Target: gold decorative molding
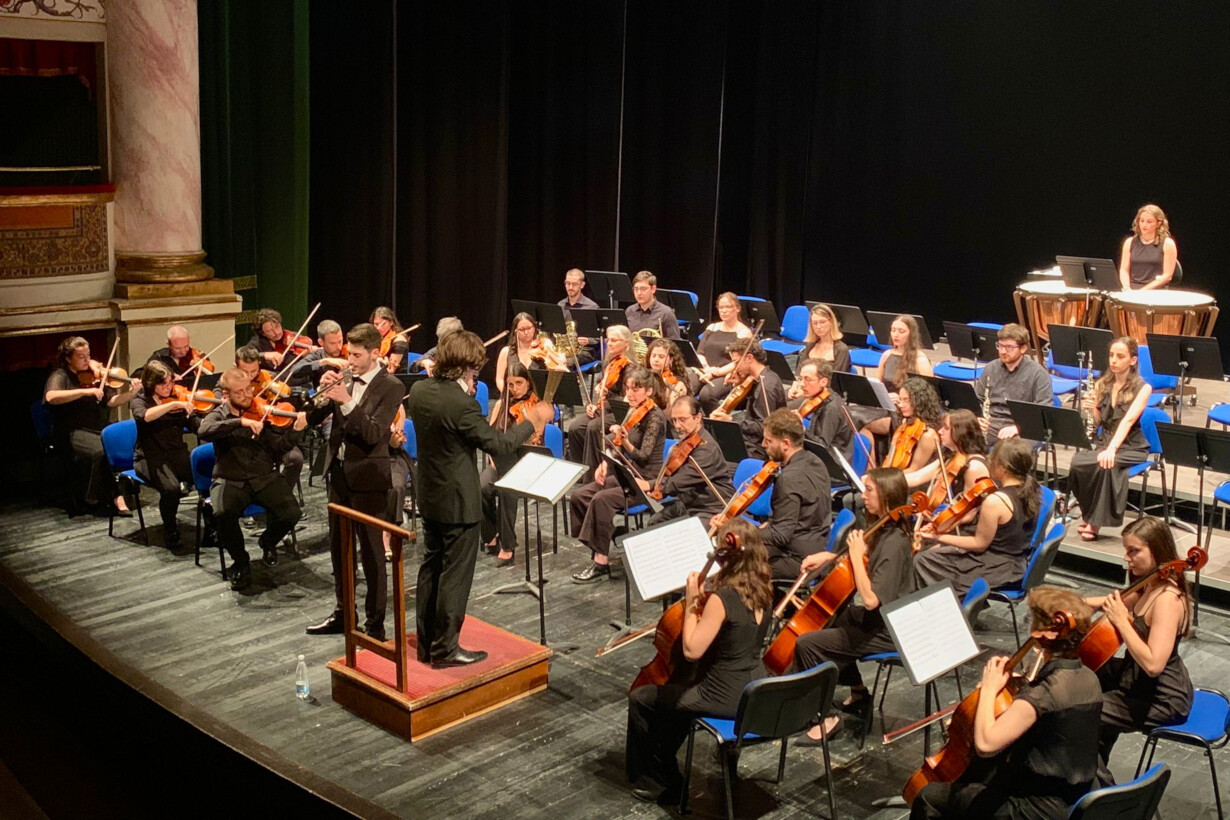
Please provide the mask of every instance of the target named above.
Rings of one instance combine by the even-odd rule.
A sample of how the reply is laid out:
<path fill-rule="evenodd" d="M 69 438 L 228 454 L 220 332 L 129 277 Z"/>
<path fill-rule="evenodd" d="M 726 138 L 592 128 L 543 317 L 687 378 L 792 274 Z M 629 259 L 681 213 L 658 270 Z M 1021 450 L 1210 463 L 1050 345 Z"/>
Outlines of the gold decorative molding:
<path fill-rule="evenodd" d="M 0 309 L 0 317 L 49 313 L 61 313 L 66 312 L 108 308 L 111 304 L 110 300 L 88 301 L 14 308 L 8 308 Z"/>
<path fill-rule="evenodd" d="M 233 284 L 234 290 L 238 291 L 243 290 L 252 290 L 256 289 L 258 284 L 256 275 L 248 275 L 244 276 L 234 277 L 230 280 Z"/>
<path fill-rule="evenodd" d="M 197 282 L 213 278 L 214 270 L 203 262 L 206 255 L 203 250 L 183 253 L 144 253 L 116 252 L 116 283 L 147 284 L 169 284 Z"/>
<path fill-rule="evenodd" d="M 50 205 L 90 205 L 103 204 L 114 201 L 115 195 L 114 191 L 97 192 L 64 193 L 44 194 L 0 194 L 0 207 L 28 207 Z"/>

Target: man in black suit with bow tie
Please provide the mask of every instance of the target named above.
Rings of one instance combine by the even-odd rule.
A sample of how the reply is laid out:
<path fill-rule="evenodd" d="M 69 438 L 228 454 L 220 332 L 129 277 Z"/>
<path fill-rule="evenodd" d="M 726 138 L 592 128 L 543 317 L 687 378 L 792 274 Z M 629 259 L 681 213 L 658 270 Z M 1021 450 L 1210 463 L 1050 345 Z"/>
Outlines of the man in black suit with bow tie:
<path fill-rule="evenodd" d="M 377 359 L 381 338 L 373 324 L 361 323 L 347 333 L 349 374 L 329 370 L 321 378 L 321 390 L 332 402 L 311 412 L 309 419 L 314 425 L 331 416 L 332 420 L 324 469 L 329 481 L 329 500 L 381 519 L 392 520 L 390 506 L 392 494 L 389 452 L 390 429 L 405 392 L 401 382 L 387 372 Z M 380 531 L 361 525 L 358 530 L 361 560 L 366 581 L 365 632 L 380 642 L 386 640 L 384 626 L 387 592 L 387 576 Z M 331 519 L 331 551 L 335 588 L 335 609 L 325 621 L 307 629 L 308 634 L 340 634 L 343 630 L 343 574 L 341 532 Z"/>
<path fill-rule="evenodd" d="M 418 505 L 423 518 L 425 549 L 416 589 L 418 659 L 435 667 L 456 666 L 484 661 L 488 653 L 463 649 L 458 644 L 480 544 L 481 496 L 476 457 L 480 449 L 494 456 L 510 455 L 553 417 L 553 408 L 543 401 L 527 412 L 528 419 L 501 434 L 491 427 L 472 395 L 478 372 L 487 361 L 486 351 L 480 338 L 467 330 L 450 333 L 439 342 L 432 378 L 417 384 L 408 397 L 407 413 L 415 426 L 419 446 Z"/>

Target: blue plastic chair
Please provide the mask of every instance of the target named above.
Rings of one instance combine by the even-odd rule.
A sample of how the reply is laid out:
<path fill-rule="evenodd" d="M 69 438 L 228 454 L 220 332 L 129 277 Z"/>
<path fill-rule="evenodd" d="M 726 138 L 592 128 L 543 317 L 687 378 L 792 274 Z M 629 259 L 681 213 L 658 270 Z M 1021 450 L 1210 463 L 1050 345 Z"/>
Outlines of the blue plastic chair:
<path fill-rule="evenodd" d="M 1005 324 L 992 322 L 968 322 L 967 325 L 971 327 L 997 331 L 1003 328 Z"/>
<path fill-rule="evenodd" d="M 803 349 L 809 323 L 810 311 L 805 305 L 794 305 L 787 308 L 781 322 L 780 340 L 765 340 L 761 343 L 766 350 L 774 350 L 780 352 L 784 355 L 789 355 L 797 353 Z"/>
<path fill-rule="evenodd" d="M 146 546 L 150 545 L 148 532 L 143 517 L 140 495 L 140 487 L 149 485 L 133 470 L 135 446 L 137 438 L 137 427 L 134 418 L 106 425 L 101 432 L 101 440 L 105 455 L 111 470 L 115 473 L 120 484 L 120 492 L 133 498 L 140 527 L 140 532 L 144 539 Z M 115 513 L 113 505 L 109 513 L 108 528 L 108 535 L 114 538 L 113 529 Z M 124 485 L 131 489 L 126 491 Z"/>
<path fill-rule="evenodd" d="M 760 459 L 748 458 L 741 461 L 736 468 L 734 477 L 735 495 L 741 492 L 744 485 L 764 466 L 765 462 Z M 759 519 L 768 519 L 772 514 L 772 509 L 770 501 L 772 491 L 765 491 L 747 508 L 746 515 Z"/>
<path fill-rule="evenodd" d="M 1173 391 L 1178 387 L 1179 381 L 1177 376 L 1161 375 L 1155 373 L 1152 365 L 1151 354 L 1147 345 L 1140 345 L 1138 349 L 1138 371 L 1141 378 L 1152 387 L 1154 391 Z"/>
<path fill-rule="evenodd" d="M 1137 775 L 1146 764 L 1152 767 L 1157 744 L 1161 740 L 1168 740 L 1187 745 L 1202 747 L 1209 762 L 1214 792 L 1214 800 L 1219 819 L 1224 817 L 1223 808 L 1213 754 L 1214 749 L 1225 747 L 1230 739 L 1230 703 L 1225 694 L 1217 690 L 1202 688 L 1195 688 L 1192 708 L 1187 719 L 1180 723 L 1154 728 L 1148 733 L 1137 769 Z M 1145 763 L 1145 751 L 1148 751 L 1148 764 Z"/>
<path fill-rule="evenodd" d="M 1010 608 L 1014 632 L 1018 648 L 1021 644 L 1015 606 L 1025 599 L 1029 591 L 1041 584 L 1054 561 L 1066 532 L 1066 527 L 1061 521 L 1052 526 L 1043 541 L 1031 551 L 1022 580 L 1016 584 L 995 589 L 988 596 L 989 601 L 1007 603 Z"/>
<path fill-rule="evenodd" d="M 1048 350 L 1046 357 L 1045 364 L 1046 369 L 1052 373 L 1069 380 L 1078 380 L 1084 377 L 1089 377 L 1089 372 L 1073 366 L 1055 364 L 1052 352 Z M 1092 370 L 1092 377 L 1096 379 L 1101 375 L 1100 371 Z"/>
<path fill-rule="evenodd" d="M 793 674 L 754 680 L 744 688 L 734 720 L 702 716 L 692 721 L 688 737 L 680 811 L 686 815 L 691 775 L 696 728 L 704 729 L 717 741 L 723 779 L 727 820 L 735 820 L 729 754 L 745 747 L 781 740 L 781 748 L 775 782 L 780 783 L 783 777 L 789 737 L 807 730 L 816 714 L 825 709 L 833 697 L 837 682 L 837 667 L 831 662 L 826 662 L 808 670 Z M 821 739 L 831 818 L 836 816 L 830 756 L 827 738 Z"/>
<path fill-rule="evenodd" d="M 1213 422 L 1221 424 L 1224 428 L 1230 425 L 1230 403 L 1217 403 L 1210 407 L 1206 420 L 1206 428 L 1210 427 Z"/>
<path fill-rule="evenodd" d="M 422 358 L 422 353 L 407 352 L 404 357 L 401 370 L 405 372 L 409 372 L 410 365 Z"/>
<path fill-rule="evenodd" d="M 946 361 L 935 365 L 933 369 L 936 377 L 965 381 L 976 381 L 981 375 L 984 368 L 953 361 Z"/>
<path fill-rule="evenodd" d="M 855 521 L 855 516 L 852 510 L 843 508 L 838 514 L 831 525 L 830 531 L 826 546 L 827 551 L 833 552 L 842 541 L 849 530 L 853 525 Z"/>
<path fill-rule="evenodd" d="M 564 439 L 562 430 L 556 424 L 548 424 L 544 426 L 544 444 L 552 453 L 553 457 L 559 459 L 563 458 Z"/>
<path fill-rule="evenodd" d="M 865 348 L 852 348 L 850 352 L 851 363 L 852 367 L 867 369 L 873 369 L 878 366 L 881 357 L 883 353 L 883 349 Z"/>
<path fill-rule="evenodd" d="M 403 429 L 405 440 L 403 444 L 403 449 L 412 461 L 417 461 L 418 457 L 417 436 L 414 424 L 412 420 L 408 418 L 404 422 Z"/>
<path fill-rule="evenodd" d="M 480 380 L 476 384 L 475 398 L 479 405 L 481 412 L 485 415 L 489 412 L 490 408 L 489 397 L 489 389 L 486 383 Z"/>
<path fill-rule="evenodd" d="M 1067 820 L 1146 820 L 1154 816 L 1171 775 L 1169 767 L 1163 762 L 1152 767 L 1146 773 L 1127 783 L 1093 790 L 1083 797 L 1072 807 Z"/>
<path fill-rule="evenodd" d="M 1149 444 L 1149 457 L 1144 461 L 1129 468 L 1128 473 L 1129 481 L 1139 476 L 1142 480 L 1140 495 L 1140 502 L 1137 508 L 1137 519 L 1143 514 L 1146 508 L 1147 487 L 1150 473 L 1155 471 L 1160 473 L 1164 514 L 1168 514 L 1166 475 L 1162 459 L 1162 448 L 1156 425 L 1160 422 L 1171 422 L 1169 414 L 1158 408 L 1146 407 L 1141 416 L 1141 429 Z"/>

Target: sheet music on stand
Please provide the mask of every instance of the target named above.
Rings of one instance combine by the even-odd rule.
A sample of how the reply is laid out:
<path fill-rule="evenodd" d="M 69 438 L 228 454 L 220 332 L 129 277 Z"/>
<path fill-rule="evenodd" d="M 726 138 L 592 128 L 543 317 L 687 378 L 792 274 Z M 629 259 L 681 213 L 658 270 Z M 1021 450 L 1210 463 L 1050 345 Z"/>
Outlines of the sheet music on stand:
<path fill-rule="evenodd" d="M 525 495 L 555 505 L 587 469 L 584 465 L 553 458 L 534 452 L 529 452 L 518 461 L 502 478 L 494 483 L 497 488 Z"/>
<path fill-rule="evenodd" d="M 909 677 L 914 686 L 928 683 L 979 655 L 980 650 L 950 583 L 946 581 L 925 588 L 883 606 L 883 617 Z"/>
<path fill-rule="evenodd" d="M 698 518 L 690 516 L 643 529 L 618 537 L 615 542 L 624 549 L 627 569 L 642 600 L 649 601 L 683 589 L 689 573 L 701 571 L 713 546 L 704 526 Z M 710 571 L 710 575 L 719 569 L 715 562 Z"/>

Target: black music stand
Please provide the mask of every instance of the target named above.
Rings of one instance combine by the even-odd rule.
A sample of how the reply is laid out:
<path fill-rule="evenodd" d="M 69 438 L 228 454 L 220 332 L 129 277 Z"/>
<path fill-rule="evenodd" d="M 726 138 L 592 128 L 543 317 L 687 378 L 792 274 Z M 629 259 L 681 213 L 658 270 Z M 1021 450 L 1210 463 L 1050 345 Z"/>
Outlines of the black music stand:
<path fill-rule="evenodd" d="M 1055 259 L 1060 271 L 1064 283 L 1070 287 L 1085 288 L 1107 292 L 1117 292 L 1123 289 L 1116 264 L 1111 259 L 1078 257 L 1057 255 Z"/>
<path fill-rule="evenodd" d="M 593 299 L 600 304 L 606 302 L 609 307 L 616 308 L 621 302 L 625 304 L 635 302 L 630 279 L 626 272 L 585 270 L 587 284 L 591 289 Z"/>
<path fill-rule="evenodd" d="M 658 288 L 655 293 L 656 298 L 665 303 L 675 313 L 677 320 L 691 327 L 702 322 L 695 303 L 693 303 L 691 294 L 684 291 Z"/>
<path fill-rule="evenodd" d="M 1198 511 L 1195 535 L 1197 546 L 1202 543 L 1204 520 L 1204 471 L 1230 472 L 1230 432 L 1182 425 L 1168 422 L 1159 422 L 1156 426 L 1161 446 L 1163 459 L 1176 466 L 1190 467 L 1198 471 Z M 1193 628 L 1198 627 L 1200 571 L 1196 570 L 1193 592 Z M 1172 484 L 1172 494 L 1176 491 Z"/>
<path fill-rule="evenodd" d="M 587 405 L 586 397 L 581 395 L 579 382 L 574 371 L 569 371 L 568 375 L 561 373 L 561 377 L 556 387 L 552 400 L 553 404 L 563 406 L 578 406 L 583 407 Z M 529 372 L 531 381 L 535 389 L 536 394 L 540 397 L 544 397 L 548 379 L 553 371 L 531 368 Z"/>
<path fill-rule="evenodd" d="M 1220 354 L 1219 343 L 1215 337 L 1181 336 L 1147 333 L 1146 338 L 1154 372 L 1158 374 L 1179 377 L 1179 392 L 1177 404 L 1176 422 L 1182 424 L 1182 389 L 1188 379 L 1195 378 L 1222 381 L 1225 375 Z M 1196 398 L 1193 393 L 1192 401 L 1194 407 Z"/>
<path fill-rule="evenodd" d="M 867 311 L 866 316 L 875 331 L 877 342 L 882 345 L 891 346 L 891 324 L 900 315 L 910 315 L 917 323 L 919 330 L 919 344 L 922 349 L 933 350 L 934 345 L 925 320 L 921 315 L 913 314 L 892 313 L 876 311 Z"/>
<path fill-rule="evenodd" d="M 523 312 L 529 314 L 534 320 L 539 330 L 556 334 L 566 333 L 566 318 L 562 307 L 555 303 L 536 302 L 516 299 L 510 300 L 512 309 L 515 315 Z"/>
<path fill-rule="evenodd" d="M 965 409 L 971 411 L 977 416 L 982 417 L 982 405 L 971 382 L 934 376 L 921 376 L 917 376 L 923 379 L 934 388 L 942 403 L 947 410 Z"/>
<path fill-rule="evenodd" d="M 1085 424 L 1078 411 L 1072 409 L 1008 399 L 1007 403 L 1013 422 L 1018 427 L 1020 438 L 1042 442 L 1045 448 L 1044 477 L 1053 489 L 1058 472 L 1056 444 L 1087 450 L 1093 449 L 1093 445 L 1085 431 Z"/>
<path fill-rule="evenodd" d="M 1078 326 L 1048 324 L 1053 364 L 1078 368 L 1077 386 L 1074 398 L 1076 407 L 1080 406 L 1086 382 L 1109 369 L 1109 348 L 1115 337 L 1110 330 Z"/>
<path fill-rule="evenodd" d="M 425 372 L 415 373 L 405 373 L 399 372 L 394 374 L 397 379 L 403 384 L 407 396 L 416 384 L 430 378 Z"/>
<path fill-rule="evenodd" d="M 945 333 L 951 353 L 958 358 L 971 359 L 977 366 L 979 362 L 984 364 L 997 359 L 997 331 L 975 327 L 962 323 L 943 321 Z"/>
<path fill-rule="evenodd" d="M 685 339 L 673 340 L 680 351 L 680 352 L 686 366 L 700 370 L 703 366 L 698 354 L 693 343 Z"/>
<path fill-rule="evenodd" d="M 839 327 L 844 336 L 843 341 L 851 348 L 866 346 L 870 328 L 861 308 L 856 306 L 839 304 L 814 302 L 806 302 L 809 310 L 818 304 L 827 304 L 837 318 Z"/>
<path fill-rule="evenodd" d="M 655 514 L 662 510 L 662 505 L 643 491 L 636 482 L 636 478 L 622 460 L 604 449 L 602 459 L 606 463 L 609 474 L 614 475 L 623 492 L 625 526 L 630 532 L 632 516 L 629 511 L 635 507 L 642 506 L 646 508 L 642 513 Z M 616 634 L 607 642 L 606 647 L 610 648 L 633 633 L 631 614 L 631 577 L 626 565 L 624 569 L 625 603 L 625 618 L 623 623 L 610 622 L 611 626 L 616 629 Z"/>
<path fill-rule="evenodd" d="M 896 409 L 889 396 L 887 405 L 877 393 L 868 377 L 856 374 L 839 371 L 834 371 L 830 380 L 830 385 L 833 391 L 841 395 L 848 404 L 856 404 L 869 407 L 886 409 L 891 412 Z M 888 388 L 884 388 L 886 396 Z"/>
<path fill-rule="evenodd" d="M 784 354 L 779 351 L 765 349 L 767 367 L 780 378 L 788 390 L 790 384 L 794 381 L 795 375 L 787 361 Z"/>
<path fill-rule="evenodd" d="M 853 488 L 857 491 L 861 492 L 863 488 L 861 479 L 850 464 L 835 447 L 828 447 L 813 439 L 805 437 L 803 442 L 804 448 L 817 456 L 824 464 L 829 474 L 831 489 L 842 490 L 843 486 L 837 483 L 835 478 L 844 481 L 846 488 Z"/>
<path fill-rule="evenodd" d="M 772 302 L 765 300 L 748 299 L 741 296 L 738 300 L 741 308 L 745 323 L 754 328 L 757 324 L 763 320 L 762 333 L 780 334 L 781 328 L 779 317 Z"/>
<path fill-rule="evenodd" d="M 737 465 L 749 456 L 740 426 L 737 422 L 705 418 L 703 422 L 705 427 L 717 443 L 726 461 Z"/>

